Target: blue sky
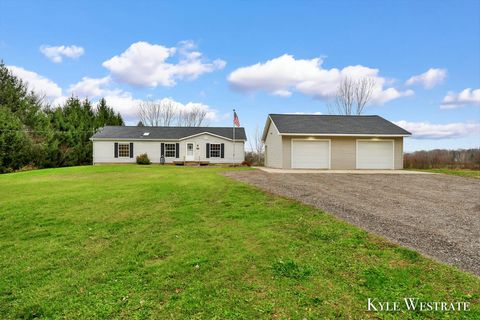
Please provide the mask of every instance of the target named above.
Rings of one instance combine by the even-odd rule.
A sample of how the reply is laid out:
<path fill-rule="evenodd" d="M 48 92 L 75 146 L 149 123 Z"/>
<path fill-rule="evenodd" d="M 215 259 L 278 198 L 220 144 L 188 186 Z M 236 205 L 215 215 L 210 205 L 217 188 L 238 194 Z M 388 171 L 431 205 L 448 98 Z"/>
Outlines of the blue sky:
<path fill-rule="evenodd" d="M 236 108 L 242 125 L 251 135 L 257 126 L 262 129 L 268 113 L 326 112 L 329 99 L 341 78 L 367 76 L 375 79 L 377 85 L 372 104 L 366 108 L 365 114 L 378 114 L 403 126 L 415 134 L 406 141 L 406 151 L 437 148 L 464 148 L 480 146 L 480 2 L 475 1 L 243 1 L 129 1 L 20 1 L 0 0 L 0 56 L 13 72 L 30 83 L 33 89 L 45 95 L 55 104 L 74 94 L 96 100 L 103 96 L 132 124 L 136 123 L 135 110 L 140 100 L 172 98 L 181 109 L 196 106 L 207 109 L 211 126 L 231 126 L 231 109 Z"/>

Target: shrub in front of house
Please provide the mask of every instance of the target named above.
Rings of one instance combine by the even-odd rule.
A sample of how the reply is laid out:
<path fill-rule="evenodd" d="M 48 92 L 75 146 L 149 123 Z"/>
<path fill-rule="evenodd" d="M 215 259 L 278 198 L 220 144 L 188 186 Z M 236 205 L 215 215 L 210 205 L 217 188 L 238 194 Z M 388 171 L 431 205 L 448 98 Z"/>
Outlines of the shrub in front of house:
<path fill-rule="evenodd" d="M 264 166 L 264 154 L 263 152 L 259 152 L 247 151 L 245 154 L 245 161 L 249 162 L 251 165 L 260 166 Z"/>
<path fill-rule="evenodd" d="M 241 164 L 242 166 L 246 166 L 250 167 L 252 164 L 252 162 L 248 160 L 244 160 Z"/>
<path fill-rule="evenodd" d="M 136 158 L 136 163 L 142 165 L 148 165 L 152 162 L 149 159 L 147 154 L 145 152 L 144 154 L 138 155 Z"/>

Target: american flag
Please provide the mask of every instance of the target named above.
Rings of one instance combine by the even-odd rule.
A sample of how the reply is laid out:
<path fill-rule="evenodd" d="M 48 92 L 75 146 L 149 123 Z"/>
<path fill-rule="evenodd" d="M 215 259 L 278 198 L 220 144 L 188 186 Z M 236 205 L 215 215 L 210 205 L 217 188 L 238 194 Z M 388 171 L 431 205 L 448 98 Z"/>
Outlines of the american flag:
<path fill-rule="evenodd" d="M 240 127 L 240 124 L 239 119 L 235 111 L 234 112 L 234 117 L 233 122 L 236 127 Z"/>

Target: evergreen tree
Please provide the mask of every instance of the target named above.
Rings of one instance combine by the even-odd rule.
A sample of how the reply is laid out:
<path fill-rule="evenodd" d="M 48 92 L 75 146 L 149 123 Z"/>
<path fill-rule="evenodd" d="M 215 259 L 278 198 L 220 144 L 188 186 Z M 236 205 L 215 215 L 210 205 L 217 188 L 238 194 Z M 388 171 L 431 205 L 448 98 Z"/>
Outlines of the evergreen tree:
<path fill-rule="evenodd" d="M 5 168 L 8 166 L 15 170 L 28 163 L 34 166 L 43 167 L 48 156 L 47 152 L 52 129 L 50 128 L 48 118 L 43 109 L 44 105 L 42 99 L 29 90 L 27 84 L 22 81 L 13 75 L 3 62 L 0 62 L 0 107 L 2 115 L 2 121 L 10 121 L 12 126 L 3 122 L 0 133 L 0 140 L 4 143 L 9 140 L 9 145 L 4 145 L 2 152 L 4 160 L 1 166 Z M 17 134 L 12 136 L 12 130 L 17 130 Z M 7 162 L 5 157 L 12 159 Z"/>
<path fill-rule="evenodd" d="M 35 128 L 40 123 L 46 124 L 46 119 L 42 113 L 42 99 L 41 99 L 31 91 L 29 91 L 27 84 L 13 75 L 3 62 L 4 61 L 0 61 L 0 105 L 10 110 L 21 122 L 24 125 L 31 129 Z"/>
<path fill-rule="evenodd" d="M 29 154 L 30 154 L 32 142 L 27 133 L 25 132 L 22 124 L 18 118 L 11 111 L 4 107 L 0 106 L 0 173 L 9 172 L 19 169 L 28 164 L 30 160 Z"/>
<path fill-rule="evenodd" d="M 96 109 L 95 115 L 96 119 L 95 124 L 97 128 L 103 127 L 107 125 L 124 125 L 123 120 L 120 114 L 115 112 L 112 108 L 108 106 L 106 101 L 103 97 L 99 102 Z"/>
<path fill-rule="evenodd" d="M 107 125 L 125 125 L 121 115 L 108 106 L 105 99 L 101 99 L 95 109 L 87 98 L 82 101 L 76 97 L 69 98 L 63 105 L 52 108 L 44 103 L 41 97 L 29 90 L 27 84 L 23 82 L 12 74 L 2 61 L 0 64 L 0 173 L 19 169 L 28 164 L 38 168 L 92 164 L 92 145 L 90 138 L 98 128 Z"/>
<path fill-rule="evenodd" d="M 62 108 L 56 108 L 51 117 L 52 125 L 55 129 L 56 140 L 58 141 L 58 151 L 56 161 L 59 166 L 67 166 L 87 164 L 91 163 L 92 155 L 92 148 L 90 138 L 94 132 L 95 126 L 95 115 L 89 100 L 80 101 L 77 97 L 71 97 L 66 102 Z"/>

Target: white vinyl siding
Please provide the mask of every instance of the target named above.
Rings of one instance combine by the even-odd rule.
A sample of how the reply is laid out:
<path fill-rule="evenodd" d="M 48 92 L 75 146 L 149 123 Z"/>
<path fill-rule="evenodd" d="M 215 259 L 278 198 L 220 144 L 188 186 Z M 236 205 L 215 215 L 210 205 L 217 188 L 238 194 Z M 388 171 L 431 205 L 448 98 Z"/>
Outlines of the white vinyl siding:
<path fill-rule="evenodd" d="M 160 163 L 161 143 L 172 144 L 171 157 L 165 157 L 165 163 L 171 163 L 174 161 L 181 161 L 186 160 L 187 147 L 186 143 L 193 143 L 194 153 L 194 161 L 207 161 L 211 163 L 228 164 L 234 162 L 238 164 L 244 161 L 245 157 L 244 146 L 244 141 L 235 141 L 235 158 L 233 158 L 233 141 L 206 134 L 202 134 L 189 139 L 185 141 L 179 141 L 179 157 L 175 159 L 175 143 L 168 141 L 157 140 L 147 141 L 134 141 L 133 158 L 128 157 L 122 158 L 114 158 L 114 146 L 115 142 L 124 143 L 129 143 L 131 142 L 114 140 L 109 141 L 103 140 L 93 140 L 93 160 L 94 164 L 107 163 L 135 163 L 135 157 L 146 152 L 152 163 Z M 224 143 L 224 158 L 206 158 L 206 143 L 215 144 L 219 144 Z"/>
<path fill-rule="evenodd" d="M 320 169 L 330 169 L 330 140 L 302 140 L 292 139 L 291 154 L 292 164 L 292 168 Z"/>
<path fill-rule="evenodd" d="M 283 153 L 282 148 L 282 138 L 279 134 L 272 121 L 268 129 L 265 140 L 265 166 L 275 168 L 282 168 L 282 157 Z"/>
<path fill-rule="evenodd" d="M 357 150 L 356 163 L 357 169 L 394 169 L 394 141 L 392 140 L 375 141 L 357 140 Z"/>

